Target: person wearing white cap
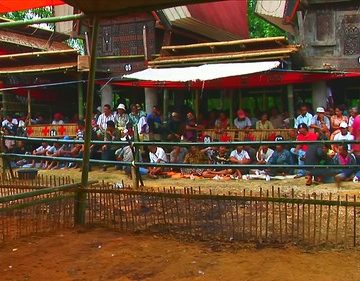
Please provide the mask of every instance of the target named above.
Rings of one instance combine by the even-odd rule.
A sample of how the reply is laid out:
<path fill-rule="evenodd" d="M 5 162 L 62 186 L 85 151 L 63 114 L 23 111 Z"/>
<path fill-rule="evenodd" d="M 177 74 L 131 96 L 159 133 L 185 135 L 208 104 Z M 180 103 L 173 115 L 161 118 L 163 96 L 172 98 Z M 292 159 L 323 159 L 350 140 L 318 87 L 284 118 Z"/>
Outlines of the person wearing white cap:
<path fill-rule="evenodd" d="M 117 108 L 117 111 L 114 116 L 115 125 L 118 130 L 120 130 L 121 135 L 123 135 L 123 133 L 125 130 L 129 121 L 129 116 L 126 112 L 126 108 L 124 104 L 120 103 Z"/>
<path fill-rule="evenodd" d="M 350 141 L 354 140 L 354 136 L 348 132 L 348 126 L 346 122 L 344 120 L 342 123 L 341 121 L 339 128 L 340 132 L 335 135 L 333 139 L 335 141 Z M 338 144 L 334 144 L 333 146 L 333 150 L 336 152 L 338 152 Z M 349 143 L 348 145 L 348 151 L 352 150 L 351 149 L 351 145 Z"/>
<path fill-rule="evenodd" d="M 326 116 L 325 115 L 325 109 L 322 107 L 317 107 L 316 114 L 312 117 L 310 128 L 314 129 L 314 130 L 323 134 L 327 136 L 328 138 L 330 135 L 330 119 Z"/>

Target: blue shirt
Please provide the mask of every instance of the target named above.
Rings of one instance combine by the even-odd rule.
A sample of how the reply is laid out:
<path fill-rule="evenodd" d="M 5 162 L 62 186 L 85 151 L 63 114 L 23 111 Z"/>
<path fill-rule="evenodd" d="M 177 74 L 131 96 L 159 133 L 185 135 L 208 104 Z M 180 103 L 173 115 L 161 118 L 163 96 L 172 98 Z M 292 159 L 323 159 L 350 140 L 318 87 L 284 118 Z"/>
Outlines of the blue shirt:
<path fill-rule="evenodd" d="M 313 117 L 312 114 L 311 114 L 307 112 L 305 115 L 306 116 L 300 115 L 295 119 L 294 128 L 298 128 L 298 125 L 302 124 L 300 123 L 305 123 L 309 128 L 311 124 L 311 122 Z"/>
<path fill-rule="evenodd" d="M 272 155 L 268 161 L 268 164 L 273 165 L 292 165 L 293 163 L 293 159 L 290 152 L 288 150 L 284 149 L 283 151 L 279 152 L 275 150 Z"/>

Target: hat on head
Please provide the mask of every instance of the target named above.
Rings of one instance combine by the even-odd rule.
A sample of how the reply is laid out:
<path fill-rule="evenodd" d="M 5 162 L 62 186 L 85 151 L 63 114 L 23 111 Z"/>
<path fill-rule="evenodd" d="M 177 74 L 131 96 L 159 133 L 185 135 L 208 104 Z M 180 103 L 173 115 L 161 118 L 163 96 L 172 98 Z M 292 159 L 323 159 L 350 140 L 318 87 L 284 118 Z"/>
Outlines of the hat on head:
<path fill-rule="evenodd" d="M 284 141 L 284 138 L 280 135 L 279 135 L 275 137 L 275 141 L 277 142 L 280 141 Z"/>
<path fill-rule="evenodd" d="M 126 109 L 125 105 L 120 103 L 117 108 L 117 109 L 121 109 L 126 110 Z"/>
<path fill-rule="evenodd" d="M 325 111 L 323 107 L 317 107 L 316 112 L 319 113 L 325 113 Z"/>
<path fill-rule="evenodd" d="M 346 122 L 343 121 L 341 122 L 339 127 L 342 128 L 348 128 L 348 126 Z"/>
<path fill-rule="evenodd" d="M 246 117 L 245 111 L 240 109 L 239 111 L 238 109 L 237 116 L 241 119 L 242 119 Z"/>
<path fill-rule="evenodd" d="M 65 135 L 63 139 L 66 140 L 71 140 L 70 136 L 66 135 L 66 137 Z"/>

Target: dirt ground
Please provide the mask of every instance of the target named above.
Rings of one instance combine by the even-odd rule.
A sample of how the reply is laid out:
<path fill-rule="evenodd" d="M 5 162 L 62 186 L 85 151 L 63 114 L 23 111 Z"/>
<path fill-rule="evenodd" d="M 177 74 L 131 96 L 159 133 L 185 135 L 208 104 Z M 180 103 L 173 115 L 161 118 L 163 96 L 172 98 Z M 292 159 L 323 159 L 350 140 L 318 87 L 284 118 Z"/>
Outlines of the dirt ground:
<path fill-rule="evenodd" d="M 193 180 L 189 179 L 177 179 L 169 178 L 151 179 L 145 176 L 143 179 L 146 188 L 165 188 L 174 187 L 181 189 L 191 187 L 196 188 L 201 187 L 202 191 L 206 193 L 210 189 L 215 193 L 241 193 L 244 189 L 256 192 L 263 188 L 263 190 L 269 190 L 274 186 L 277 190 L 278 186 L 281 190 L 281 194 L 291 195 L 291 189 L 294 189 L 295 195 L 300 196 L 303 194 L 314 194 L 312 193 L 322 194 L 326 197 L 329 193 L 338 194 L 360 195 L 360 183 L 347 182 L 343 182 L 340 189 L 337 188 L 335 183 L 320 184 L 309 187 L 305 185 L 305 178 L 266 181 L 264 180 L 231 180 L 227 181 L 223 180 L 218 181 L 211 179 L 197 179 Z M 132 185 L 132 181 L 121 171 L 115 170 L 115 168 L 110 168 L 105 172 L 96 167 L 89 174 L 89 179 L 114 183 L 120 183 L 123 181 L 125 185 Z M 64 170 L 55 170 L 45 171 L 41 170 L 39 174 L 62 176 L 69 176 L 78 182 L 81 180 L 81 172 L 77 169 L 66 169 Z"/>
<path fill-rule="evenodd" d="M 273 248 L 257 249 L 252 246 L 240 246 L 235 244 L 221 245 L 196 242 L 183 242 L 169 238 L 146 235 L 132 235 L 114 232 L 103 229 L 90 229 L 83 231 L 65 231 L 45 237 L 31 237 L 0 246 L 0 279 L 5 281 L 16 280 L 125 280 L 232 280 L 289 280 L 293 281 L 300 280 L 360 280 L 360 267 L 359 263 L 360 253 L 356 251 L 322 251 L 318 252 L 301 250 L 296 248 Z"/>

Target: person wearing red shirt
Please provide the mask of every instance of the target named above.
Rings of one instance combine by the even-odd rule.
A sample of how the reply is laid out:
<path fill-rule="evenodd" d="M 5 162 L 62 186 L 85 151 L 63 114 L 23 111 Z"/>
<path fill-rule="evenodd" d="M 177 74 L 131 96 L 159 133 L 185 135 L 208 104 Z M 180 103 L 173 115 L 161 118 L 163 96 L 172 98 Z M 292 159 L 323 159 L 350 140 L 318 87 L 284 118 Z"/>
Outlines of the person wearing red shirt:
<path fill-rule="evenodd" d="M 298 127 L 298 134 L 296 139 L 297 141 L 306 142 L 316 141 L 318 139 L 318 135 L 316 133 L 310 132 L 309 131 L 308 127 L 305 123 L 301 123 Z M 307 149 L 308 151 L 308 145 L 306 144 L 298 144 L 296 147 L 291 149 L 290 152 L 298 157 L 298 162 L 299 166 L 300 166 L 304 165 L 304 161 L 306 154 Z M 297 177 L 301 177 L 305 175 L 305 171 L 302 169 L 298 169 L 297 173 Z"/>

